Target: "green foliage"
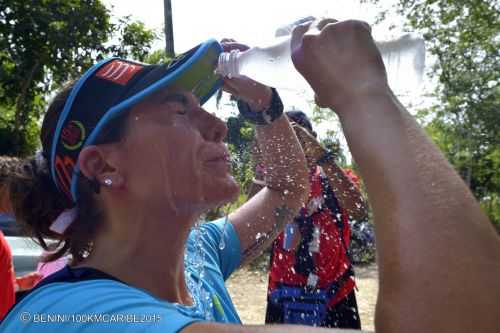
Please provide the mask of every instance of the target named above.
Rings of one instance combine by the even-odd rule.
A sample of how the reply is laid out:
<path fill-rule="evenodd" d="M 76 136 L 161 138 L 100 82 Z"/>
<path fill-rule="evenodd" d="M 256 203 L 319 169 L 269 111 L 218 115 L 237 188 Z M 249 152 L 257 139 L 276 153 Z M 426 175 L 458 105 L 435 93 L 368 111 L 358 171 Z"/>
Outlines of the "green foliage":
<path fill-rule="evenodd" d="M 339 166 L 343 167 L 347 167 L 347 160 L 342 147 L 339 140 L 338 134 L 332 130 L 328 130 L 326 136 L 319 141 L 326 149 L 334 154 L 336 158 L 336 162 Z"/>
<path fill-rule="evenodd" d="M 243 193 L 246 193 L 249 185 L 254 175 L 254 162 L 252 158 L 252 150 L 254 134 L 254 130 L 252 126 L 242 118 L 242 116 L 238 114 L 236 117 L 232 116 L 227 119 L 228 135 L 227 133 L 226 141 L 232 157 L 232 171 L 240 185 Z"/>
<path fill-rule="evenodd" d="M 169 58 L 166 54 L 165 50 L 160 49 L 152 52 L 148 54 L 146 58 L 144 60 L 145 63 L 152 64 L 159 64 L 168 62 L 171 58 Z"/>
<path fill-rule="evenodd" d="M 29 122 L 24 130 L 24 135 L 19 138 L 13 136 L 14 129 L 12 127 L 15 112 L 14 108 L 10 108 L 0 105 L 0 152 L 8 152 L 12 151 L 12 147 L 19 147 L 17 151 L 19 155 L 27 155 L 35 151 L 38 145 L 38 137 L 39 129 L 36 122 L 32 120 Z"/>
<path fill-rule="evenodd" d="M 324 108 L 314 105 L 312 109 L 312 115 L 311 120 L 315 123 L 329 122 L 330 125 L 324 137 L 320 139 L 320 143 L 326 148 L 330 151 L 334 153 L 337 158 L 336 162 L 339 166 L 343 167 L 347 167 L 347 159 L 344 151 L 340 143 L 340 139 L 341 131 L 337 132 L 332 128 L 337 128 L 340 130 L 341 126 L 338 117 L 335 112 L 330 109 Z"/>
<path fill-rule="evenodd" d="M 439 102 L 421 113 L 427 119 L 432 118 L 426 129 L 465 181 L 499 230 L 500 230 L 500 181 L 499 177 L 500 127 L 500 2 L 493 0 L 466 0 L 462 1 L 442 0 L 398 0 L 395 9 L 406 18 L 409 30 L 420 31 L 424 36 L 428 50 L 437 60 L 431 73 L 439 80 L 435 94 Z"/>
<path fill-rule="evenodd" d="M 130 58 L 139 61 L 149 63 L 147 60 L 151 58 L 150 52 L 153 41 L 157 39 L 157 34 L 153 31 L 146 28 L 144 23 L 136 21 L 137 22 L 131 22 L 129 16 L 119 19 L 119 23 L 115 25 L 113 34 L 117 34 L 119 37 L 118 43 L 109 47 L 107 53 L 112 54 L 115 56 Z M 165 51 L 160 50 L 154 53 L 159 55 Z"/>
<path fill-rule="evenodd" d="M 109 10 L 98 0 L 83 1 L 67 0 L 45 0 L 37 1 L 4 0 L 0 1 L 0 108 L 8 111 L 0 113 L 0 131 L 3 138 L 7 138 L 9 145 L 2 145 L 0 154 L 23 155 L 31 153 L 36 146 L 37 126 L 46 105 L 46 96 L 69 79 L 76 77 L 97 60 L 111 55 L 130 56 L 143 60 L 147 54 L 156 35 L 138 22 L 128 22 L 128 18 L 121 19 L 117 24 L 112 23 Z M 113 38 L 117 40 L 117 44 L 109 43 Z"/>

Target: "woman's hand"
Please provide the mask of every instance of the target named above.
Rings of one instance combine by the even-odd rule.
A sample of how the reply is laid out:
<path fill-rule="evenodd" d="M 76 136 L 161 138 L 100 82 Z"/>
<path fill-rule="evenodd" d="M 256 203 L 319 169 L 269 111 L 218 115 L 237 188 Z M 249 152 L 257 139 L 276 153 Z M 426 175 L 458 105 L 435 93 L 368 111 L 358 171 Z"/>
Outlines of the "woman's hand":
<path fill-rule="evenodd" d="M 387 92 L 388 90 L 387 78 L 382 58 L 371 35 L 371 28 L 367 23 L 353 20 L 340 22 L 332 19 L 325 19 L 318 23 L 319 33 L 308 33 L 309 26 L 305 25 L 296 27 L 292 34 L 292 61 L 297 69 L 309 83 L 315 92 L 318 105 L 325 107 L 333 107 L 338 114 L 348 105 L 361 98 Z"/>
<path fill-rule="evenodd" d="M 268 108 L 270 104 L 272 96 L 271 88 L 261 84 L 245 76 L 241 76 L 237 78 L 225 78 L 224 83 L 223 90 L 239 98 L 248 103 L 253 111 L 262 111 Z M 246 45 L 238 43 L 231 39 L 223 39 L 221 42 L 225 52 L 229 52 L 233 50 L 247 51 L 250 48 Z"/>

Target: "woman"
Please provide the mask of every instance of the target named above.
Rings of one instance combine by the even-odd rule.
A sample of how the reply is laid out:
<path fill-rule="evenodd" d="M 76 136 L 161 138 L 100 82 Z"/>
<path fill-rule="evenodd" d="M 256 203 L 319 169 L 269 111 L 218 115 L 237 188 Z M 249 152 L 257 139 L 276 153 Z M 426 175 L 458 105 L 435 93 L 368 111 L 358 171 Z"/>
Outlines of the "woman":
<path fill-rule="evenodd" d="M 15 305 L 0 326 L 0 331 L 37 331 L 92 332 L 102 330 L 103 325 L 113 325 L 112 331 L 176 332 L 184 328 L 203 331 L 204 327 L 193 323 L 205 320 L 239 324 L 239 320 L 223 281 L 241 264 L 248 261 L 270 242 L 285 223 L 295 215 L 308 193 L 306 161 L 297 139 L 286 118 L 282 116 L 282 106 L 276 91 L 244 78 L 225 80 L 225 88 L 240 98 L 239 106 L 258 125 L 256 131 L 266 165 L 270 166 L 267 188 L 225 219 L 204 224 L 197 231 L 189 232 L 205 211 L 233 201 L 237 197 L 239 188 L 229 171 L 229 154 L 223 142 L 227 129 L 224 122 L 200 107 L 222 82 L 215 74 L 213 64 L 221 50 L 219 44 L 209 41 L 181 56 L 169 65 L 148 66 L 121 59 L 106 60 L 89 69 L 79 81 L 63 90 L 52 102 L 44 119 L 41 132 L 42 152 L 9 180 L 10 196 L 17 220 L 25 224 L 46 249 L 45 238 L 57 238 L 61 244 L 50 260 L 71 253 L 73 264 L 45 279 L 31 292 Z M 242 47 L 231 43 L 226 49 Z"/>

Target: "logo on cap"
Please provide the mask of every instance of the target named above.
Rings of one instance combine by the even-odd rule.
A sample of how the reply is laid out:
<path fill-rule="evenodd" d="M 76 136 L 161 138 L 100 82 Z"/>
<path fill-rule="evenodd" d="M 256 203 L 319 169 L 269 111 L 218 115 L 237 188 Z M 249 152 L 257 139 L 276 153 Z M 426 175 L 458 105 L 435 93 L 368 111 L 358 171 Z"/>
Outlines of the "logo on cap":
<path fill-rule="evenodd" d="M 81 122 L 73 120 L 66 124 L 61 133 L 61 140 L 64 147 L 69 150 L 74 150 L 79 148 L 83 143 L 85 139 L 85 128 Z"/>
<path fill-rule="evenodd" d="M 96 76 L 103 79 L 122 85 L 126 85 L 135 74 L 143 68 L 143 66 L 119 60 L 113 60 L 107 64 L 97 71 Z"/>

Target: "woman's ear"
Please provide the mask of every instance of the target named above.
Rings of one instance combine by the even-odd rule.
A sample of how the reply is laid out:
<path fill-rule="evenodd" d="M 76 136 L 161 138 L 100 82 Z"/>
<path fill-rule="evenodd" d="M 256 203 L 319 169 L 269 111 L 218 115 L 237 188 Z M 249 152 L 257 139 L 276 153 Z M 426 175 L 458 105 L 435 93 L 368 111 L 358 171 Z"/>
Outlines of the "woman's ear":
<path fill-rule="evenodd" d="M 119 187 L 123 185 L 123 177 L 114 166 L 109 163 L 106 152 L 100 147 L 93 145 L 85 147 L 80 153 L 78 160 L 81 173 L 90 180 L 94 180 L 104 187 Z"/>

